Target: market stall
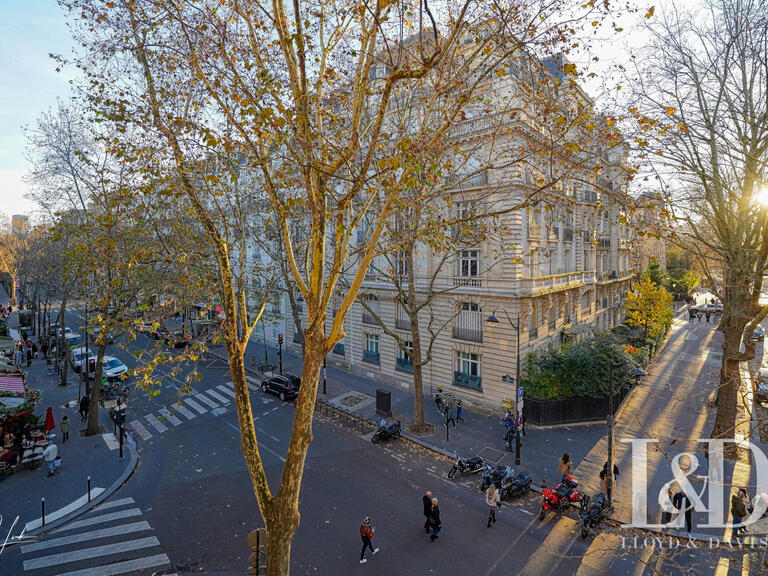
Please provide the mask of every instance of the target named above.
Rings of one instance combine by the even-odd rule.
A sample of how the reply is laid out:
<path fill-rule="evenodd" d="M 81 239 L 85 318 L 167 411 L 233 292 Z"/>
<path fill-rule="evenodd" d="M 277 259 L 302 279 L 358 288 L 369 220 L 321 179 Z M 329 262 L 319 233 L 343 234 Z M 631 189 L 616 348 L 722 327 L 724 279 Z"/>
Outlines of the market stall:
<path fill-rule="evenodd" d="M 25 373 L 0 373 L 0 448 L 0 480 L 4 478 L 8 473 L 14 471 L 19 464 L 35 466 L 42 462 L 42 450 L 43 442 L 48 443 L 43 432 L 34 428 L 30 419 L 33 415 L 35 407 L 41 398 L 38 390 L 29 390 L 26 386 Z"/>

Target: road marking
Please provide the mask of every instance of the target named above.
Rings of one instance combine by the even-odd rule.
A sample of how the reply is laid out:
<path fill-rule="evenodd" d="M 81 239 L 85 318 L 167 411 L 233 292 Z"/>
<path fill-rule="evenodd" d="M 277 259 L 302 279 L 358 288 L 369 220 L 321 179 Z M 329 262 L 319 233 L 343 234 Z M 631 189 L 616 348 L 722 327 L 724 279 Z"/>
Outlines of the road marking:
<path fill-rule="evenodd" d="M 99 515 L 99 516 L 82 520 L 74 521 L 52 531 L 52 533 L 57 533 L 79 528 L 95 525 L 101 523 L 142 515 L 140 508 L 132 508 L 126 510 Z"/>
<path fill-rule="evenodd" d="M 171 422 L 175 426 L 182 424 L 182 421 L 171 413 L 169 410 L 164 408 L 159 410 L 159 411 L 166 421 Z"/>
<path fill-rule="evenodd" d="M 279 443 L 280 439 L 272 435 L 261 428 L 257 427 L 256 429 L 261 433 L 267 436 L 274 441 Z"/>
<path fill-rule="evenodd" d="M 156 537 L 152 536 L 139 539 L 82 549 L 26 560 L 23 562 L 24 570 L 29 570 L 54 566 L 84 560 L 136 550 L 158 546 L 160 545 L 159 541 Z"/>
<path fill-rule="evenodd" d="M 46 521 L 49 523 L 70 513 L 85 505 L 89 500 L 89 495 L 86 493 L 78 499 L 59 509 L 46 515 Z M 37 518 L 26 523 L 24 531 L 30 531 L 39 527 L 42 526 L 42 518 Z M 103 493 L 105 489 L 100 487 L 96 487 L 91 489 L 91 498 L 94 498 Z"/>
<path fill-rule="evenodd" d="M 575 540 L 574 529 L 579 525 L 577 521 L 566 516 L 561 516 L 557 522 L 543 542 L 539 546 L 537 554 L 532 555 L 519 574 L 523 576 L 541 576 L 545 574 L 555 574 L 567 551 Z M 538 515 L 534 520 L 538 519 Z"/>
<path fill-rule="evenodd" d="M 186 397 L 182 400 L 186 403 L 200 414 L 203 414 L 208 412 L 208 410 L 196 402 L 191 398 L 190 397 Z"/>
<path fill-rule="evenodd" d="M 189 420 L 190 420 L 196 417 L 195 414 L 190 411 L 185 407 L 181 404 L 173 405 L 173 411 L 181 414 L 185 416 Z"/>
<path fill-rule="evenodd" d="M 495 571 L 498 566 L 509 554 L 515 547 L 518 543 L 528 532 L 533 525 L 539 521 L 537 515 L 518 535 L 510 544 L 504 552 L 489 569 L 485 572 L 485 576 L 489 576 Z"/>
<path fill-rule="evenodd" d="M 230 399 L 223 396 L 212 389 L 210 389 L 205 391 L 206 393 L 216 400 L 222 404 L 226 404 L 230 402 Z"/>
<path fill-rule="evenodd" d="M 272 450 L 263 443 L 259 442 L 259 449 L 262 449 L 276 457 L 280 459 L 284 464 L 286 461 L 285 457 L 276 452 Z M 240 433 L 240 429 L 236 426 L 228 422 L 226 424 Z"/>
<path fill-rule="evenodd" d="M 109 450 L 114 450 L 119 448 L 119 443 L 115 437 L 114 433 L 106 433 L 101 435 L 106 444 Z"/>
<path fill-rule="evenodd" d="M 152 438 L 152 436 L 142 424 L 138 420 L 134 420 L 129 424 L 139 435 L 144 441 L 148 440 Z"/>
<path fill-rule="evenodd" d="M 148 522 L 141 521 L 82 533 L 79 534 L 46 540 L 27 545 L 21 546 L 21 552 L 24 554 L 50 548 L 104 538 L 148 530 L 152 530 Z"/>
<path fill-rule="evenodd" d="M 157 417 L 153 414 L 146 414 L 145 417 L 149 424 L 156 429 L 158 433 L 162 433 L 167 431 L 167 427 L 159 421 Z"/>
<path fill-rule="evenodd" d="M 93 509 L 92 512 L 101 511 L 111 508 L 117 507 L 129 504 L 135 504 L 134 498 L 128 497 L 103 503 Z"/>
<path fill-rule="evenodd" d="M 254 391 L 258 391 L 262 388 L 260 388 L 260 383 L 255 377 L 248 375 L 246 375 L 247 385 L 250 390 Z"/>
<path fill-rule="evenodd" d="M 206 396 L 201 393 L 193 397 L 196 399 L 194 400 L 199 400 L 206 404 L 211 408 L 214 409 L 219 407 L 219 405 Z"/>
<path fill-rule="evenodd" d="M 225 385 L 221 385 L 217 386 L 217 390 L 218 389 L 225 394 L 229 395 L 232 399 L 236 398 L 235 394 L 232 388 L 229 388 Z M 228 384 L 232 384 L 230 381 Z"/>
<path fill-rule="evenodd" d="M 83 569 L 65 573 L 58 574 L 58 576 L 114 576 L 122 574 L 126 574 L 149 568 L 170 564 L 170 560 L 166 554 L 160 554 L 152 556 L 90 568 Z"/>

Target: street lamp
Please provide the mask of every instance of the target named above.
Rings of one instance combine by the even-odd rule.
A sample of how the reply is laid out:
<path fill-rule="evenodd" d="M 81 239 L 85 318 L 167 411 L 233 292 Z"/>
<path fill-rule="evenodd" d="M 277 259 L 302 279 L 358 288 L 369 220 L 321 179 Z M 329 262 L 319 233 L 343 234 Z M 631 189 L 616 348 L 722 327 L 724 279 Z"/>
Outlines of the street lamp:
<path fill-rule="evenodd" d="M 511 318 L 505 309 L 501 308 L 513 329 L 516 331 L 516 371 L 514 380 L 515 384 L 515 425 L 516 429 L 515 440 L 515 464 L 519 466 L 521 462 L 520 455 L 521 446 L 520 441 L 520 415 L 518 410 L 520 397 L 520 316 L 518 313 L 516 323 L 512 322 Z M 499 324 L 499 320 L 496 316 L 497 309 L 487 318 L 487 326 L 494 326 Z"/>
<path fill-rule="evenodd" d="M 609 505 L 612 506 L 613 496 L 613 487 L 615 484 L 615 479 L 613 478 L 614 470 L 613 448 L 614 444 L 614 385 L 613 378 L 614 368 L 621 367 L 620 363 L 610 360 L 609 363 L 609 384 L 610 388 L 609 405 L 609 413 L 607 418 L 608 432 L 608 470 L 605 472 L 610 475 L 610 484 L 611 488 L 608 492 Z"/>

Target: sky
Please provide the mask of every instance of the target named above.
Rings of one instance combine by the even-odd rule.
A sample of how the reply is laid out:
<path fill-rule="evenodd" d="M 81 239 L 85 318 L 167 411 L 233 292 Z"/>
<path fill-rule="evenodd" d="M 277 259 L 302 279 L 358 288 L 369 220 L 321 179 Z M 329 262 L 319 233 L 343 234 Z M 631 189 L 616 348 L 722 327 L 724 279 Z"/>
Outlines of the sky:
<path fill-rule="evenodd" d="M 24 197 L 29 188 L 22 180 L 29 167 L 25 157 L 25 138 L 21 127 L 34 125 L 36 119 L 41 112 L 56 106 L 57 99 L 67 100 L 70 96 L 69 72 L 57 73 L 55 62 L 49 57 L 50 53 L 71 55 L 72 40 L 66 25 L 65 15 L 54 0 L 0 0 L 0 52 L 3 56 L 3 67 L 0 75 L 0 211 L 8 215 L 34 212 L 35 204 Z M 642 34 L 631 33 L 632 23 L 642 22 L 642 15 L 623 19 L 622 26 L 626 26 L 626 32 L 608 41 L 602 40 L 598 51 L 601 61 L 598 68 L 620 60 L 627 46 L 642 43 Z M 596 97 L 602 89 L 597 83 L 593 86 L 585 86 L 589 94 Z M 645 0 L 637 0 L 638 5 Z"/>
<path fill-rule="evenodd" d="M 0 81 L 0 210 L 6 214 L 31 213 L 35 208 L 34 203 L 24 198 L 27 188 L 21 179 L 28 168 L 25 156 L 25 140 L 21 126 L 32 126 L 40 112 L 56 105 L 57 98 L 67 99 L 70 94 L 68 77 L 55 71 L 56 64 L 49 56 L 49 52 L 69 54 L 72 41 L 66 26 L 64 15 L 54 0 L 0 0 L 0 52 L 3 56 L 3 66 Z"/>

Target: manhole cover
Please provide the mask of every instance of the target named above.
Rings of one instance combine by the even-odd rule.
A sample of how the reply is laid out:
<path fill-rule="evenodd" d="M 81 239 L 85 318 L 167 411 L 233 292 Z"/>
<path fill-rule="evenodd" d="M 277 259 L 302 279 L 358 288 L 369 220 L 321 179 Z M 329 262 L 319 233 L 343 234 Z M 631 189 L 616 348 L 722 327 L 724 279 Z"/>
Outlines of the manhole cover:
<path fill-rule="evenodd" d="M 500 461 L 507 454 L 500 450 L 495 449 L 488 447 L 484 447 L 478 455 L 486 461 L 495 463 Z"/>
<path fill-rule="evenodd" d="M 350 394 L 339 400 L 339 404 L 340 404 L 346 407 L 353 407 L 366 400 L 366 397 L 361 395 L 355 394 Z"/>

